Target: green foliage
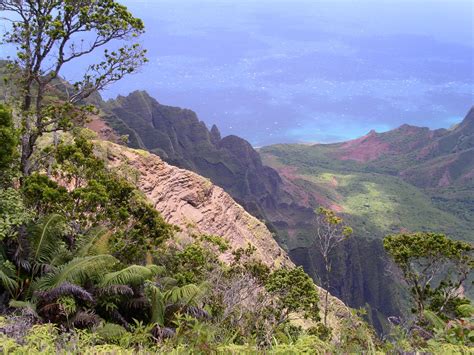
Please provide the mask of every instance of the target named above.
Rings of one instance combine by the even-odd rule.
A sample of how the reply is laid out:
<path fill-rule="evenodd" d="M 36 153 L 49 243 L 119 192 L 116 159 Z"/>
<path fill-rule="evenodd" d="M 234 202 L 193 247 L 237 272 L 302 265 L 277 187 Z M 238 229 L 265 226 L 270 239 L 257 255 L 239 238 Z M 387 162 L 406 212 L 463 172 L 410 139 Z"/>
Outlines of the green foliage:
<path fill-rule="evenodd" d="M 122 338 L 129 334 L 128 333 L 127 330 L 123 327 L 117 324 L 111 323 L 106 323 L 99 327 L 96 331 L 97 335 L 107 343 L 116 344 L 120 344 Z"/>
<path fill-rule="evenodd" d="M 474 219 L 472 217 L 472 186 L 460 185 L 447 188 L 423 189 L 406 182 L 398 175 L 396 158 L 406 158 L 398 155 L 389 158 L 385 161 L 364 162 L 340 159 L 340 145 L 294 145 L 275 145 L 263 148 L 259 151 L 265 164 L 278 170 L 290 167 L 295 169 L 291 176 L 292 182 L 312 195 L 317 196 L 318 200 L 310 200 L 311 205 L 316 207 L 321 199 L 340 208 L 347 222 L 353 227 L 355 235 L 381 238 L 390 233 L 398 232 L 404 228 L 416 231 L 438 231 L 467 240 L 471 239 Z M 303 245 L 309 240 L 302 240 L 296 245 L 290 245 L 291 249 Z M 422 174 L 419 180 L 425 180 L 429 174 Z M 410 164 L 416 165 L 418 162 L 415 158 Z"/>
<path fill-rule="evenodd" d="M 37 269 L 46 264 L 51 264 L 53 259 L 58 255 L 60 249 L 64 248 L 64 244 L 61 241 L 65 226 L 65 222 L 62 216 L 53 214 L 41 219 L 30 227 L 28 231 L 30 240 L 31 253 L 29 261 L 33 266 L 33 268 Z"/>
<path fill-rule="evenodd" d="M 200 240 L 203 241 L 207 242 L 218 247 L 219 252 L 223 253 L 229 250 L 230 246 L 228 241 L 219 236 L 204 234 L 199 236 Z"/>
<path fill-rule="evenodd" d="M 35 173 L 25 178 L 22 188 L 22 192 L 25 199 L 26 205 L 35 210 L 38 215 L 42 216 L 51 213 L 59 213 L 63 212 L 64 208 L 67 208 L 71 202 L 71 198 L 68 193 L 67 189 L 47 177 L 47 176 Z"/>
<path fill-rule="evenodd" d="M 433 312 L 428 310 L 424 310 L 424 316 L 430 325 L 435 336 L 430 341 L 431 345 L 437 343 L 435 342 L 447 343 L 455 345 L 459 345 L 474 346 L 474 308 L 470 305 L 463 305 L 459 311 L 459 312 L 465 314 L 460 318 L 447 322 Z"/>
<path fill-rule="evenodd" d="M 430 309 L 436 313 L 448 317 L 453 316 L 448 313 L 451 304 L 457 298 L 458 290 L 466 281 L 474 266 L 473 246 L 468 243 L 449 239 L 444 234 L 426 233 L 413 233 L 409 234 L 401 234 L 389 236 L 384 239 L 384 247 L 400 270 L 404 279 L 410 288 L 419 318 L 423 318 L 423 310 Z"/>
<path fill-rule="evenodd" d="M 316 336 L 320 339 L 324 341 L 328 341 L 332 338 L 332 333 L 331 328 L 330 328 L 326 326 L 322 323 L 318 323 L 317 325 L 312 327 L 307 330 L 308 335 L 311 335 Z"/>
<path fill-rule="evenodd" d="M 107 269 L 111 269 L 117 261 L 112 255 L 97 255 L 79 258 L 75 258 L 68 263 L 59 267 L 54 271 L 45 275 L 36 281 L 35 288 L 39 290 L 50 290 L 60 285 L 65 282 L 68 282 L 80 285 L 95 279 L 98 279 Z"/>
<path fill-rule="evenodd" d="M 131 14 L 126 7 L 113 0 L 101 0 L 88 3 L 79 3 L 69 0 L 59 1 L 49 0 L 36 2 L 19 2 L 3 1 L 0 7 L 3 17 L 10 21 L 11 28 L 2 35 L 2 43 L 14 46 L 17 52 L 10 66 L 11 74 L 9 78 L 18 87 L 13 91 L 14 103 L 18 106 L 21 123 L 20 166 L 22 175 L 27 176 L 37 169 L 33 161 L 37 152 L 37 143 L 39 138 L 47 133 L 73 129 L 75 124 L 83 124 L 90 112 L 90 107 L 76 105 L 91 95 L 131 73 L 147 61 L 144 50 L 137 44 L 124 45 L 113 51 L 104 48 L 103 61 L 89 65 L 83 75 L 83 79 L 68 87 L 68 94 L 64 101 L 47 99 L 55 93 L 57 82 L 60 82 L 60 73 L 65 65 L 108 45 L 115 41 L 129 40 L 144 32 L 143 22 Z"/>
<path fill-rule="evenodd" d="M 83 240 L 88 235 L 101 226 L 113 231 L 110 235 L 98 235 L 88 242 L 93 243 L 107 240 L 111 252 L 121 260 L 132 263 L 142 261 L 146 254 L 155 250 L 165 240 L 173 234 L 174 228 L 166 223 L 155 209 L 146 200 L 131 183 L 108 170 L 103 161 L 95 156 L 94 145 L 80 133 L 71 144 L 63 144 L 59 145 L 56 156 L 57 164 L 54 169 L 54 173 L 57 179 L 66 183 L 73 188 L 70 192 L 65 188 L 44 175 L 34 174 L 25 178 L 22 190 L 26 203 L 40 215 L 55 213 L 63 215 L 70 224 L 74 234 L 83 234 L 78 239 L 80 244 L 88 244 Z"/>
<path fill-rule="evenodd" d="M 318 303 L 319 299 L 317 290 L 311 278 L 305 273 L 301 267 L 290 269 L 279 269 L 271 274 L 265 285 L 266 289 L 272 294 L 277 295 L 279 303 L 278 307 L 283 317 L 287 317 L 291 312 L 303 312 L 305 317 L 314 320 L 319 320 L 319 314 Z"/>
<path fill-rule="evenodd" d="M 105 274 L 100 284 L 101 287 L 107 287 L 113 285 L 138 285 L 142 284 L 147 280 L 149 280 L 160 272 L 160 268 L 154 265 L 145 266 L 135 265 L 131 265 L 121 270 L 114 272 Z"/>
<path fill-rule="evenodd" d="M 3 185 L 3 181 L 1 179 L 5 178 L 5 174 L 15 159 L 17 154 L 18 136 L 17 132 L 14 127 L 13 120 L 11 113 L 7 108 L 0 104 L 0 171 L 0 181 Z"/>
<path fill-rule="evenodd" d="M 14 238 L 17 234 L 20 226 L 28 223 L 32 216 L 30 212 L 26 207 L 21 195 L 15 188 L 7 188 L 5 189 L 0 189 L 0 241 L 1 241 L 7 238 Z"/>
<path fill-rule="evenodd" d="M 1 251 L 0 256 L 0 285 L 5 289 L 6 289 L 12 296 L 18 287 L 18 284 L 15 265 L 11 262 L 3 255 L 3 251 Z"/>
<path fill-rule="evenodd" d="M 317 212 L 322 217 L 322 221 L 328 226 L 334 227 L 336 232 L 340 235 L 341 240 L 346 239 L 352 235 L 353 231 L 351 227 L 344 225 L 344 221 L 342 217 L 337 216 L 335 212 L 329 209 L 322 207 L 320 207 Z"/>

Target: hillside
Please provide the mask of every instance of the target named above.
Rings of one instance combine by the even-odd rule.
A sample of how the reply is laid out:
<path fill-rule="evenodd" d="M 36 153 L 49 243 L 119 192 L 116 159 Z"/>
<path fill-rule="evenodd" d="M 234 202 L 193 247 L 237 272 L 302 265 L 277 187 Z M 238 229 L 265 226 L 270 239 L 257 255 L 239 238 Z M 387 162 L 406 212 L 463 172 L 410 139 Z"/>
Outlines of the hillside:
<path fill-rule="evenodd" d="M 147 198 L 168 223 L 178 226 L 182 230 L 176 235 L 177 240 L 188 239 L 193 235 L 211 235 L 220 237 L 229 243 L 230 248 L 218 256 L 225 264 L 231 264 L 233 258 L 232 253 L 241 248 L 246 249 L 250 243 L 255 248 L 254 258 L 274 270 L 283 267 L 294 268 L 295 266 L 285 251 L 281 249 L 275 241 L 272 234 L 263 223 L 248 213 L 229 196 L 223 189 L 212 184 L 209 180 L 190 171 L 172 166 L 164 162 L 157 156 L 144 151 L 131 149 L 104 141 L 97 141 L 102 151 L 106 152 L 109 167 L 132 180 L 134 184 Z M 352 317 L 349 308 L 339 299 L 330 294 L 329 315 L 329 321 L 335 337 L 339 337 L 344 321 Z M 325 290 L 318 288 L 321 293 Z"/>
<path fill-rule="evenodd" d="M 286 253 L 278 246 L 271 233 L 262 222 L 252 216 L 234 201 L 223 189 L 212 184 L 209 180 L 189 171 L 172 166 L 164 162 L 157 156 L 144 151 L 131 150 L 111 143 L 101 142 L 106 149 L 110 167 L 121 171 L 122 167 L 132 170 L 127 175 L 133 175 L 134 183 L 145 195 L 167 222 L 180 227 L 184 233 L 214 235 L 224 238 L 232 247 L 220 256 L 227 263 L 232 259 L 232 252 L 240 248 L 245 248 L 250 244 L 256 248 L 255 257 L 266 265 L 274 269 L 283 266 L 293 266 Z"/>
<path fill-rule="evenodd" d="M 214 126 L 210 131 L 203 122 L 199 120 L 193 111 L 159 104 L 156 100 L 143 91 L 136 91 L 125 97 L 121 96 L 114 100 L 110 100 L 101 104 L 104 114 L 104 120 L 120 135 L 125 134 L 129 136 L 129 147 L 146 149 L 158 155 L 170 164 L 191 170 L 209 178 L 215 183 L 227 191 L 252 214 L 262 218 L 265 214 L 260 205 L 276 204 L 273 196 L 278 195 L 279 176 L 274 170 L 262 165 L 260 158 L 247 141 L 235 136 L 221 138 L 218 128 Z"/>
<path fill-rule="evenodd" d="M 108 125 L 118 135 L 128 134 L 129 138 L 129 146 L 148 150 L 153 152 L 170 164 L 191 170 L 210 179 L 212 183 L 222 188 L 227 192 L 250 213 L 264 221 L 278 242 L 289 254 L 298 265 L 302 265 L 317 283 L 324 273 L 322 266 L 317 260 L 309 261 L 301 257 L 301 250 L 293 251 L 299 248 L 308 246 L 313 237 L 314 229 L 314 211 L 304 195 L 304 191 L 294 186 L 290 190 L 277 171 L 264 165 L 257 151 L 247 141 L 235 136 L 221 137 L 218 129 L 215 125 L 209 130 L 192 111 L 160 104 L 145 92 L 137 91 L 127 96 L 99 103 L 102 111 L 100 122 L 94 126 Z M 336 279 L 331 286 L 331 292 L 340 297 L 351 307 L 364 307 L 369 303 L 374 324 L 380 332 L 387 316 L 397 314 L 400 308 L 395 296 L 397 291 L 388 275 L 378 271 L 386 269 L 387 261 L 381 249 L 381 243 L 377 244 L 358 237 L 342 248 L 339 257 L 334 262 L 336 272 L 345 273 L 345 277 Z M 318 259 L 317 254 L 311 253 L 312 257 Z M 348 262 L 353 266 L 347 269 Z M 361 250 L 354 254 L 352 250 Z M 382 283 L 388 287 L 381 288 Z"/>
<path fill-rule="evenodd" d="M 298 188 L 306 197 L 310 205 L 315 206 L 321 203 L 331 206 L 348 217 L 356 229 L 356 233 L 377 237 L 404 229 L 417 230 L 440 231 L 461 239 L 472 240 L 474 225 L 474 148 L 474 112 L 472 108 L 461 124 L 450 130 L 432 130 L 405 125 L 395 130 L 380 134 L 372 131 L 368 135 L 349 142 L 326 145 L 277 145 L 263 148 L 260 152 L 266 164 L 276 169 L 283 176 L 288 189 Z"/>

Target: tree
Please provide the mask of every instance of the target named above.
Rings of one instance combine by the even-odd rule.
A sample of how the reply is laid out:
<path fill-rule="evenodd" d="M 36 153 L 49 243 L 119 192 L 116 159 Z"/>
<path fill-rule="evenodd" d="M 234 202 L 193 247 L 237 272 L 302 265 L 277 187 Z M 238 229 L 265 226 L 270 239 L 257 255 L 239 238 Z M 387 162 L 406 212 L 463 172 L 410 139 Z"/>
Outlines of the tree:
<path fill-rule="evenodd" d="M 16 151 L 17 145 L 17 133 L 14 127 L 12 116 L 10 112 L 2 105 L 0 105 L 0 173 L 0 186 L 3 186 L 6 182 L 2 181 L 7 179 L 5 175 L 13 162 L 15 158 Z"/>
<path fill-rule="evenodd" d="M 334 211 L 322 207 L 318 209 L 317 220 L 317 224 L 316 229 L 317 233 L 316 240 L 316 245 L 322 256 L 325 268 L 325 278 L 322 286 L 325 288 L 325 296 L 324 317 L 323 321 L 325 326 L 327 326 L 328 304 L 328 299 L 330 283 L 330 278 L 332 267 L 331 255 L 335 247 L 351 236 L 353 231 L 349 226 L 347 226 L 342 218 L 337 216 Z"/>
<path fill-rule="evenodd" d="M 21 124 L 21 171 L 24 176 L 29 176 L 34 169 L 32 158 L 38 139 L 46 133 L 69 129 L 73 120 L 84 121 L 87 110 L 79 109 L 75 105 L 97 91 L 133 72 L 146 61 L 145 52 L 138 44 L 125 45 L 117 50 L 111 52 L 105 47 L 117 40 L 128 40 L 141 34 L 144 30 L 143 22 L 131 14 L 126 7 L 113 0 L 0 0 L 0 11 L 8 14 L 1 20 L 10 22 L 12 29 L 3 36 L 3 42 L 17 47 L 16 58 L 10 67 L 15 70 L 12 79 L 18 83 L 17 95 Z M 62 103 L 46 100 L 48 93 L 54 92 L 54 87 L 64 66 L 104 47 L 104 58 L 101 62 L 89 65 L 82 80 L 67 89 L 67 96 Z"/>
<path fill-rule="evenodd" d="M 302 311 L 305 317 L 314 320 L 319 320 L 319 312 L 318 303 L 319 299 L 317 290 L 312 280 L 304 271 L 301 267 L 289 269 L 278 269 L 271 274 L 266 282 L 265 287 L 271 295 L 277 296 L 277 305 L 276 309 L 280 312 L 279 316 L 278 325 L 287 321 L 291 313 Z"/>
<path fill-rule="evenodd" d="M 438 314 L 446 316 L 448 306 L 461 296 L 462 287 L 474 267 L 473 246 L 465 242 L 452 240 L 441 234 L 420 232 L 420 233 L 399 234 L 388 236 L 384 239 L 384 247 L 399 269 L 404 280 L 408 286 L 416 308 L 414 310 L 417 314 L 420 321 L 424 318 L 424 310 L 430 310 Z"/>

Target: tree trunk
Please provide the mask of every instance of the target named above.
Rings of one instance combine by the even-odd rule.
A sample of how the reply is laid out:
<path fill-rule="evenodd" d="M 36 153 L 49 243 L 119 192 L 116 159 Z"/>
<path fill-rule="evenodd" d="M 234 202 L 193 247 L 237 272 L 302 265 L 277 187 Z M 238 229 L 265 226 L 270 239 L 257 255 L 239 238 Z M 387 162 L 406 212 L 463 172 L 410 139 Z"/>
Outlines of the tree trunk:
<path fill-rule="evenodd" d="M 331 268 L 328 257 L 327 256 L 323 259 L 325 259 L 326 273 L 326 280 L 325 291 L 324 310 L 324 314 L 323 325 L 327 327 L 328 306 L 329 287 L 330 285 L 330 274 Z"/>
<path fill-rule="evenodd" d="M 327 288 L 325 294 L 325 301 L 324 318 L 324 324 L 327 328 L 327 324 L 328 308 L 328 296 L 329 292 Z"/>

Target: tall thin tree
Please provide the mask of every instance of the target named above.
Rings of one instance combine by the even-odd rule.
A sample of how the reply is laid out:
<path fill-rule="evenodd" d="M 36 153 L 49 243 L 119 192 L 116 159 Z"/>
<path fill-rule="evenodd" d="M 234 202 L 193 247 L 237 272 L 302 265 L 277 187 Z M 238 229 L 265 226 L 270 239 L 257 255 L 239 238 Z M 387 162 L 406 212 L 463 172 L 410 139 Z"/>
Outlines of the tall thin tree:
<path fill-rule="evenodd" d="M 21 138 L 21 171 L 24 176 L 30 175 L 34 168 L 32 157 L 39 138 L 46 133 L 70 128 L 72 120 L 82 120 L 86 115 L 74 105 L 99 90 L 133 72 L 146 61 L 145 52 L 140 45 L 130 41 L 144 32 L 144 25 L 142 21 L 131 14 L 126 7 L 113 0 L 0 0 L 1 19 L 10 25 L 10 30 L 3 34 L 3 44 L 12 45 L 17 49 L 11 67 L 15 71 L 11 78 L 17 82 L 16 98 L 18 102 L 22 133 Z M 65 100 L 60 103 L 46 100 L 48 93 L 52 91 L 64 67 L 100 49 L 104 49 L 104 56 L 102 61 L 88 66 L 81 80 L 77 82 L 68 90 Z M 117 40 L 124 45 L 112 51 L 108 46 Z"/>
<path fill-rule="evenodd" d="M 329 209 L 323 208 L 319 208 L 317 212 L 316 231 L 316 239 L 315 243 L 322 256 L 325 268 L 325 272 L 323 286 L 325 290 L 324 305 L 324 316 L 323 321 L 325 326 L 327 326 L 328 304 L 328 299 L 332 268 L 332 261 L 331 256 L 335 248 L 341 243 L 352 235 L 353 229 L 346 225 L 344 221 L 341 217 L 337 216 L 335 212 Z"/>

